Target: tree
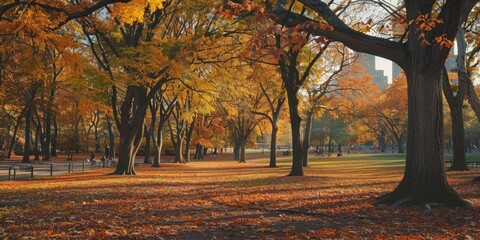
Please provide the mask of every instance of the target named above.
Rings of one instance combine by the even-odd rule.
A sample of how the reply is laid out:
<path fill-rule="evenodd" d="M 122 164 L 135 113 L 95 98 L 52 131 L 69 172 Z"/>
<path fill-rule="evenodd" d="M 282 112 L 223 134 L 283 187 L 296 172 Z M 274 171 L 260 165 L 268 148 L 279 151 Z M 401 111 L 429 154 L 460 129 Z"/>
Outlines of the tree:
<path fill-rule="evenodd" d="M 402 78 L 395 79 L 390 87 L 382 93 L 384 101 L 380 103 L 377 116 L 381 126 L 383 126 L 387 134 L 396 144 L 398 148 L 398 153 L 404 153 L 404 139 L 407 132 L 407 87 L 407 83 L 406 79 Z"/>
<path fill-rule="evenodd" d="M 253 67 L 252 77 L 251 80 L 258 84 L 268 107 L 265 109 L 266 111 L 259 112 L 255 111 L 253 113 L 260 115 L 266 118 L 269 122 L 271 126 L 270 147 L 270 156 L 269 167 L 277 167 L 276 160 L 276 149 L 277 135 L 279 131 L 278 123 L 280 119 L 283 107 L 286 100 L 285 91 L 282 86 L 277 79 L 278 77 L 273 70 L 271 65 L 265 65 L 256 63 Z"/>
<path fill-rule="evenodd" d="M 81 25 L 90 45 L 92 52 L 101 68 L 107 72 L 111 80 L 115 81 L 115 75 L 119 73 L 119 78 L 124 78 L 126 73 L 126 77 L 132 79 L 124 85 L 125 94 L 121 107 L 117 110 L 117 84 L 112 85 L 112 107 L 116 124 L 120 134 L 119 158 L 115 174 L 135 175 L 134 159 L 143 137 L 144 121 L 149 103 L 162 86 L 179 74 L 177 64 L 171 62 L 179 48 L 173 48 L 173 42 L 163 41 L 167 35 L 159 36 L 160 46 L 155 46 L 151 44 L 155 34 L 153 30 L 160 25 L 165 24 L 166 18 L 173 16 L 174 11 L 167 13 L 165 9 L 169 7 L 172 1 L 159 1 L 132 1 L 127 4 L 121 4 L 110 10 L 113 20 L 117 23 L 121 38 L 116 40 L 124 44 L 120 52 L 114 44 L 115 37 L 106 33 L 108 26 L 96 26 L 99 21 L 86 19 Z M 118 62 L 112 62 L 108 55 L 109 51 Z M 131 56 L 136 56 L 137 62 L 128 61 Z M 177 39 L 182 35 L 176 35 Z"/>
<path fill-rule="evenodd" d="M 446 72 L 446 68 L 442 75 L 443 83 L 443 92 L 447 101 L 448 105 L 450 109 L 451 125 L 452 129 L 453 153 L 453 161 L 452 165 L 448 170 L 466 171 L 470 170 L 466 161 L 465 150 L 465 142 L 464 119 L 463 107 L 464 99 L 464 81 L 459 81 L 457 86 L 455 86 L 450 83 L 450 79 L 452 79 L 451 74 Z M 454 87 L 458 88 L 454 91 Z"/>
<path fill-rule="evenodd" d="M 275 12 L 277 22 L 291 26 L 298 26 L 307 22 L 316 24 L 308 24 L 304 29 L 312 34 L 326 36 L 332 39 L 343 43 L 354 50 L 380 56 L 391 60 L 403 68 L 408 82 L 408 128 L 406 166 L 403 179 L 393 192 L 380 197 L 377 203 L 392 203 L 396 206 L 407 203 L 421 204 L 435 202 L 451 205 L 468 205 L 448 183 L 445 175 L 443 145 L 443 127 L 442 88 L 441 73 L 451 45 L 460 26 L 467 18 L 470 12 L 478 1 L 461 0 L 457 1 L 446 1 L 435 5 L 435 1 L 428 0 L 413 2 L 405 1 L 405 22 L 409 30 L 405 34 L 406 38 L 399 42 L 393 41 L 379 37 L 375 37 L 356 31 L 342 21 L 330 8 L 326 3 L 316 0 L 298 0 L 320 15 L 333 29 L 324 29 L 317 27 L 319 23 L 300 14 L 289 11 L 284 8 L 285 1 L 277 1 L 277 8 Z"/>
<path fill-rule="evenodd" d="M 314 116 L 319 115 L 327 111 L 333 111 L 338 110 L 342 102 L 333 100 L 348 91 L 355 91 L 356 87 L 351 83 L 349 75 L 357 76 L 352 65 L 355 63 L 355 58 L 342 44 L 335 44 L 324 53 L 324 58 L 319 67 L 313 67 L 304 87 L 306 94 L 302 103 L 302 107 L 304 112 L 305 125 L 303 137 L 303 166 L 307 168 L 309 155 L 311 130 Z M 308 56 L 311 58 L 314 56 Z"/>
<path fill-rule="evenodd" d="M 228 115 L 233 131 L 236 144 L 240 148 L 238 161 L 241 163 L 246 163 L 246 149 L 248 141 L 251 138 L 252 134 L 257 127 L 265 118 L 265 116 L 254 113 L 262 112 L 267 106 L 262 100 L 264 96 L 263 92 L 259 89 L 253 91 L 244 83 L 247 83 L 246 78 L 248 78 L 252 75 L 248 74 L 251 70 L 249 67 L 243 67 L 243 75 L 239 76 L 234 80 L 238 83 L 235 85 L 236 91 L 228 97 L 231 99 L 226 107 L 224 105 L 224 110 Z"/>

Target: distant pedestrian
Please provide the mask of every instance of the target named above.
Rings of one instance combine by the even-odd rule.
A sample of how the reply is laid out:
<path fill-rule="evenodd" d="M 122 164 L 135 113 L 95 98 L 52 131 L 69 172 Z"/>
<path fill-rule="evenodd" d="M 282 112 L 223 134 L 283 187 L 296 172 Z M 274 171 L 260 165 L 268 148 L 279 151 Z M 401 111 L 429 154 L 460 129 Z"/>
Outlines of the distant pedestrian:
<path fill-rule="evenodd" d="M 109 146 L 106 146 L 104 150 L 105 155 L 105 159 L 110 159 L 110 150 Z"/>
<path fill-rule="evenodd" d="M 343 155 L 342 151 L 340 149 L 338 153 L 337 152 L 337 157 L 342 157 Z"/>
<path fill-rule="evenodd" d="M 92 161 L 93 162 L 95 158 L 95 155 L 93 151 L 92 151 L 90 155 L 90 161 Z"/>

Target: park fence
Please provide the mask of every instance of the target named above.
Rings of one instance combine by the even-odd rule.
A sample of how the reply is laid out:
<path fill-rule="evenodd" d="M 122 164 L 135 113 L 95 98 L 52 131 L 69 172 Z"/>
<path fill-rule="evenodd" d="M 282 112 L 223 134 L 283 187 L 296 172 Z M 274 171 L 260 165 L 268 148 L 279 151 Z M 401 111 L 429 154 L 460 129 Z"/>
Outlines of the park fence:
<path fill-rule="evenodd" d="M 8 163 L 0 163 L 0 180 L 13 180 L 29 178 L 32 179 L 35 177 L 44 176 L 51 176 L 60 174 L 64 174 L 81 171 L 97 169 L 102 168 L 111 168 L 116 167 L 116 160 L 109 160 L 105 161 L 97 161 L 93 162 L 87 161 L 80 162 L 54 163 L 35 163 L 29 164 L 12 162 Z"/>

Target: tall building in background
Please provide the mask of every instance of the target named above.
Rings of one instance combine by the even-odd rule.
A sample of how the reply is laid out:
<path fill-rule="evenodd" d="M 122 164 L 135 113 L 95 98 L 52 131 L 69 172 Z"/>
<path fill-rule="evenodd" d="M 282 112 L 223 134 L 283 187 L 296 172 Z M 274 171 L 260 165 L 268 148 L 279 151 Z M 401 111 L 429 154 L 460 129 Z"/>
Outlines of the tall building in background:
<path fill-rule="evenodd" d="M 378 84 L 377 85 L 379 90 L 383 90 L 387 88 L 388 86 L 388 77 L 385 75 L 383 70 L 377 70 L 375 66 L 375 56 L 368 54 L 363 53 L 359 53 L 359 56 L 360 62 L 365 69 L 366 72 L 372 76 L 372 83 Z"/>
<path fill-rule="evenodd" d="M 392 63 L 392 81 L 394 81 L 401 73 L 403 76 L 403 71 L 400 66 L 393 62 Z"/>

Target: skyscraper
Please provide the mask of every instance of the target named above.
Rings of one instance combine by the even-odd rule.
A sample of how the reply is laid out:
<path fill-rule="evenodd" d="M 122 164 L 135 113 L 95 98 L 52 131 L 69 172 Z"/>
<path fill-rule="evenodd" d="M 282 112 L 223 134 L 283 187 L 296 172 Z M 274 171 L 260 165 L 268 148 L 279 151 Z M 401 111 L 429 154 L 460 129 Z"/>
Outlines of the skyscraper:
<path fill-rule="evenodd" d="M 399 65 L 395 64 L 397 63 L 392 62 L 392 81 L 396 79 L 400 74 L 403 74 L 402 70 Z"/>
<path fill-rule="evenodd" d="M 385 75 L 383 70 L 377 70 L 375 64 L 375 56 L 368 54 L 363 53 L 359 53 L 359 56 L 360 62 L 364 67 L 366 72 L 372 76 L 372 83 L 373 83 L 377 84 L 378 88 L 378 89 L 383 90 L 387 88 L 388 86 L 388 77 Z"/>

